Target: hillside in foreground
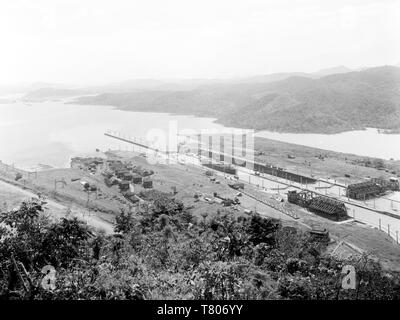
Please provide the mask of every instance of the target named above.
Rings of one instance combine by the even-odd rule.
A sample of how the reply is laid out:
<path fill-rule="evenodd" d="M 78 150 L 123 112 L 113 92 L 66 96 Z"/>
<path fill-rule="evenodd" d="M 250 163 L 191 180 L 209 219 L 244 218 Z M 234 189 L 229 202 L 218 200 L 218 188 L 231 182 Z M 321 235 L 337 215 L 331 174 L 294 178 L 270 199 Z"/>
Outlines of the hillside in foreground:
<path fill-rule="evenodd" d="M 315 78 L 300 76 L 293 76 L 279 81 L 263 82 L 250 80 L 238 83 L 215 84 L 203 85 L 193 90 L 172 91 L 168 90 L 139 90 L 122 93 L 107 93 L 79 98 L 75 102 L 82 104 L 113 105 L 122 110 L 135 111 L 164 112 L 183 114 L 192 114 L 198 116 L 215 117 L 219 123 L 230 126 L 282 132 L 325 133 L 333 133 L 372 127 L 393 130 L 400 129 L 400 67 L 384 66 L 353 72 L 341 73 Z"/>
<path fill-rule="evenodd" d="M 42 214 L 43 203 L 37 200 L 24 203 L 18 209 L 0 213 L 0 271 L 0 299 L 54 299 L 58 300 L 83 299 L 127 300 L 156 299 L 205 299 L 209 300 L 254 299 L 316 299 L 320 300 L 365 299 L 399 299 L 399 274 L 384 271 L 379 264 L 366 256 L 343 259 L 339 259 L 326 251 L 326 244 L 293 227 L 282 227 L 280 220 L 258 216 L 238 217 L 229 212 L 204 213 L 201 220 L 195 217 L 178 201 L 166 194 L 150 192 L 144 195 L 153 201 L 151 209 L 137 214 L 124 211 L 116 217 L 115 235 L 105 235 L 97 232 L 76 218 L 63 218 L 55 222 Z M 344 265 L 353 265 L 357 275 L 357 290 L 344 288 L 342 271 Z"/>

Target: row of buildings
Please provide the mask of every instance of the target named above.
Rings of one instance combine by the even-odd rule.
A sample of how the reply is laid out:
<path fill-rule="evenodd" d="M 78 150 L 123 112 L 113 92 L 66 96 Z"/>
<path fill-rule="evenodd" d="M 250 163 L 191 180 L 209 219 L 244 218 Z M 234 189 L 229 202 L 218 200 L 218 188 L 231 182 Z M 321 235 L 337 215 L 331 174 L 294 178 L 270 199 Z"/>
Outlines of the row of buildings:
<path fill-rule="evenodd" d="M 102 173 L 104 177 L 106 185 L 110 187 L 114 185 L 118 185 L 121 191 L 128 191 L 130 187 L 130 184 L 140 184 L 144 188 L 153 188 L 153 182 L 150 177 L 150 176 L 154 174 L 154 170 L 147 170 L 140 167 L 135 166 L 130 163 L 124 163 L 119 160 L 107 160 L 107 169 Z"/>
<path fill-rule="evenodd" d="M 347 215 L 347 209 L 344 203 L 338 200 L 316 194 L 312 192 L 303 190 L 299 192 L 293 190 L 288 192 L 288 202 L 304 207 L 313 212 L 320 215 L 337 221 L 346 219 Z M 399 182 L 397 178 L 393 177 L 388 179 L 374 178 L 362 182 L 351 184 L 346 188 L 346 197 L 357 200 L 364 200 L 380 196 L 390 190 L 395 191 L 399 191 Z"/>

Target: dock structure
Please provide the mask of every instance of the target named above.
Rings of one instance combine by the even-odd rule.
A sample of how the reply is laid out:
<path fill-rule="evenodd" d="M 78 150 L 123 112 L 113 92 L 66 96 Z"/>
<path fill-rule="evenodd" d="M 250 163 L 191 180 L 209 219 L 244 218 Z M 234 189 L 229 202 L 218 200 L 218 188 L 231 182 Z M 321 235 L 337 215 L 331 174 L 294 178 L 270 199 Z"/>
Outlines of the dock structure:
<path fill-rule="evenodd" d="M 176 151 L 172 152 L 168 150 L 163 150 L 149 146 L 142 141 L 137 141 L 136 139 L 129 137 L 125 137 L 120 134 L 121 133 L 108 131 L 104 133 L 104 135 L 115 139 L 124 142 L 149 150 L 159 153 L 159 152 L 162 153 L 167 154 L 176 153 Z"/>

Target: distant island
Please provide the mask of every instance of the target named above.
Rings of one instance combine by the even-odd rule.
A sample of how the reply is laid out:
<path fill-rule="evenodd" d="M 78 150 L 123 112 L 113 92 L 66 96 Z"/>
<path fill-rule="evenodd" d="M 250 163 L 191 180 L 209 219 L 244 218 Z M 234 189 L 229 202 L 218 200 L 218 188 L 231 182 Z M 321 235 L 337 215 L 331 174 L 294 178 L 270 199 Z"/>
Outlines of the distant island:
<path fill-rule="evenodd" d="M 61 88 L 43 87 L 45 88 L 40 88 L 29 92 L 22 97 L 22 100 L 29 102 L 39 102 L 47 100 L 51 100 L 63 98 L 73 97 L 80 96 L 91 92 L 84 89 L 71 89 Z"/>

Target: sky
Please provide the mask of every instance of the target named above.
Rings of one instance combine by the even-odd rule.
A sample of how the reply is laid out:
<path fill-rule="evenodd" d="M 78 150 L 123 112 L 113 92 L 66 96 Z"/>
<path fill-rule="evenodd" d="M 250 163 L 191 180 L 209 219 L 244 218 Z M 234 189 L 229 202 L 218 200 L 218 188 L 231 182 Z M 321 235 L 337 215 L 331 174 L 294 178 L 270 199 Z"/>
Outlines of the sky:
<path fill-rule="evenodd" d="M 291 71 L 311 72 L 343 64 L 351 68 L 400 64 L 400 0 L 240 0 L 69 0 L 0 0 L 0 84 L 36 82 L 51 82 L 77 84 L 101 84 L 139 78 L 165 79 L 178 78 L 230 78 Z"/>

